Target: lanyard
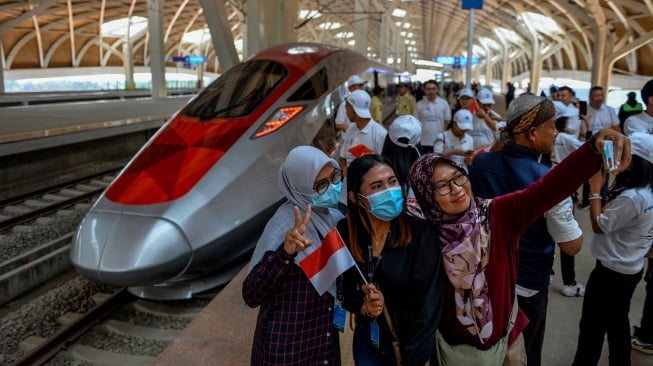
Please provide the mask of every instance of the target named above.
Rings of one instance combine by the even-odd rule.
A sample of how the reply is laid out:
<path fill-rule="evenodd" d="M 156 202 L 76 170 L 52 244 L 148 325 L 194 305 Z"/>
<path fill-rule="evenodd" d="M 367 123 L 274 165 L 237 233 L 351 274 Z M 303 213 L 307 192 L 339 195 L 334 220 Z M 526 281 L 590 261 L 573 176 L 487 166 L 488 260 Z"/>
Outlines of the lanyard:
<path fill-rule="evenodd" d="M 368 274 L 368 279 L 369 283 L 373 283 L 374 275 L 375 272 L 382 260 L 382 255 L 379 255 L 379 256 L 376 261 L 374 261 L 373 254 L 373 247 L 371 241 L 369 245 L 368 243 L 368 249 L 366 258 Z"/>

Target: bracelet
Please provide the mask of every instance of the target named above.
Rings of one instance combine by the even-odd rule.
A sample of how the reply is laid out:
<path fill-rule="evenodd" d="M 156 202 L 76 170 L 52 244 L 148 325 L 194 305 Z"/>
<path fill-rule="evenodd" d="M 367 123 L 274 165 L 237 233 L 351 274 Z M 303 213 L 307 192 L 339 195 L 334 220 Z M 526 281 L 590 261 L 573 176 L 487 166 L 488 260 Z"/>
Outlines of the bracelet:
<path fill-rule="evenodd" d="M 594 193 L 589 193 L 589 198 L 587 199 L 591 200 L 595 200 L 598 199 L 602 200 L 603 198 L 600 194 Z"/>

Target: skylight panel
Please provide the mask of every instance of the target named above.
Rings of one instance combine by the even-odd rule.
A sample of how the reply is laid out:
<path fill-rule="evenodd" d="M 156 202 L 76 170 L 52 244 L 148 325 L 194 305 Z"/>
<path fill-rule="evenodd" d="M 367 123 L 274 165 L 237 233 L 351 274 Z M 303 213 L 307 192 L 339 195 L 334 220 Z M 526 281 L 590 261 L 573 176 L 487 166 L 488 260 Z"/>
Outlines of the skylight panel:
<path fill-rule="evenodd" d="M 129 33 L 131 38 L 136 38 L 141 36 L 147 30 L 148 22 L 147 18 L 136 16 L 132 16 L 130 24 L 130 18 L 123 18 L 106 22 L 101 25 L 101 32 L 103 36 L 114 37 L 124 37 L 128 32 L 128 26 L 129 28 Z"/>
<path fill-rule="evenodd" d="M 493 30 L 496 35 L 503 39 L 511 42 L 517 44 L 521 44 L 523 40 L 522 39 L 517 33 L 511 30 L 502 27 L 498 27 Z"/>
<path fill-rule="evenodd" d="M 526 12 L 518 15 L 518 19 L 525 23 L 530 25 L 537 31 L 546 35 L 549 34 L 560 34 L 564 33 L 561 27 L 552 19 L 541 14 L 530 12 Z"/>

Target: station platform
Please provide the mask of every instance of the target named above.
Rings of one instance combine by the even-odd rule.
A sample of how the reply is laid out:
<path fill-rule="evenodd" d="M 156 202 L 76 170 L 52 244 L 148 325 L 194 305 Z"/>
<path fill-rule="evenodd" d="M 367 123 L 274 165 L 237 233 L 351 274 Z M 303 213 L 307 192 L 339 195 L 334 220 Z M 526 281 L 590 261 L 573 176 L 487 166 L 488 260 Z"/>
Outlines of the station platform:
<path fill-rule="evenodd" d="M 8 107 L 3 107 L 0 113 L 0 156 L 4 156 L 68 144 L 160 127 L 176 111 L 189 100 L 189 95 L 159 99 L 144 98 L 139 99 L 95 101 Z"/>
<path fill-rule="evenodd" d="M 241 287 L 247 271 L 247 266 L 231 282 L 193 321 L 156 359 L 153 365 L 212 365 L 239 366 L 249 365 L 251 345 L 258 309 L 251 309 L 244 305 L 241 294 Z M 554 266 L 556 273 L 549 288 L 549 300 L 546 331 L 541 364 L 548 366 L 567 366 L 572 363 L 576 348 L 583 297 L 565 297 L 559 292 L 563 288 L 560 272 L 560 265 L 557 256 Z M 590 252 L 592 233 L 588 218 L 589 214 L 587 209 L 576 211 L 577 218 L 585 234 L 583 248 L 576 258 L 576 274 L 578 280 L 585 282 L 594 266 L 595 261 Z M 645 283 L 641 281 L 636 290 L 631 303 L 630 316 L 631 325 L 639 325 L 645 294 Z M 349 328 L 340 336 L 343 365 L 354 366 L 351 350 L 352 333 Z M 631 356 L 632 366 L 653 366 L 653 357 L 633 350 Z M 599 366 L 608 366 L 608 348 L 605 342 Z"/>

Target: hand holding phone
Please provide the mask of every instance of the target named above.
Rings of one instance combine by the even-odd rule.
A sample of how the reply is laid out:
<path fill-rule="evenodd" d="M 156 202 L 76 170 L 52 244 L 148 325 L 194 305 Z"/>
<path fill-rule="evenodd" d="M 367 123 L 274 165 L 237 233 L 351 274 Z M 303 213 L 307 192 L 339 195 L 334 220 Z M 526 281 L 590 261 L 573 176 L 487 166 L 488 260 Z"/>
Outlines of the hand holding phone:
<path fill-rule="evenodd" d="M 614 159 L 614 148 L 612 140 L 603 140 L 603 155 L 604 165 L 605 171 L 611 172 L 617 169 L 616 163 Z"/>

